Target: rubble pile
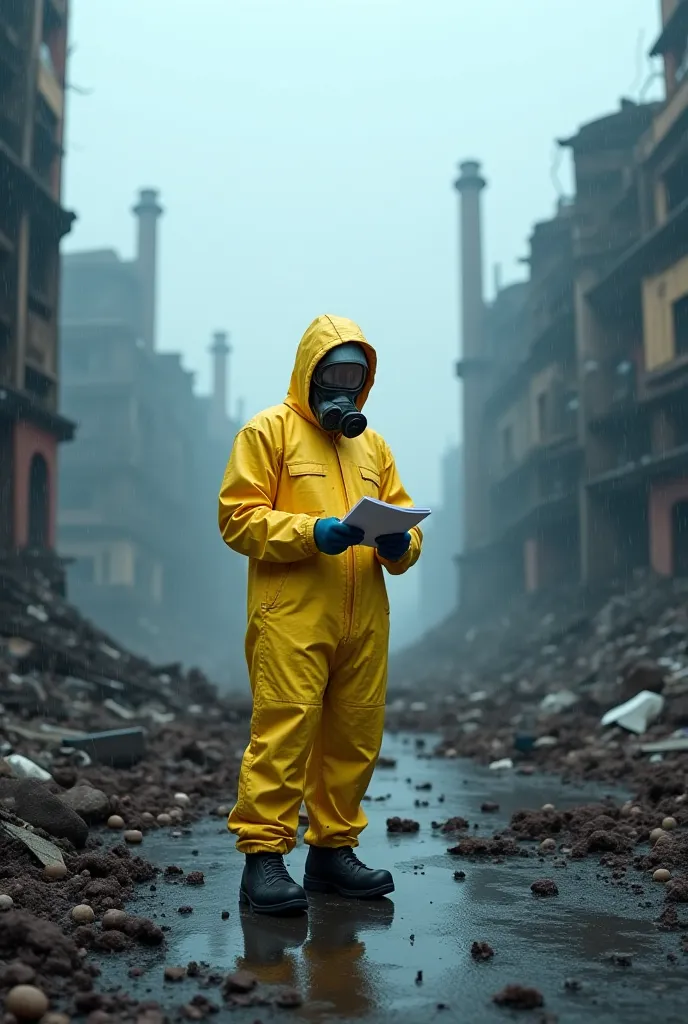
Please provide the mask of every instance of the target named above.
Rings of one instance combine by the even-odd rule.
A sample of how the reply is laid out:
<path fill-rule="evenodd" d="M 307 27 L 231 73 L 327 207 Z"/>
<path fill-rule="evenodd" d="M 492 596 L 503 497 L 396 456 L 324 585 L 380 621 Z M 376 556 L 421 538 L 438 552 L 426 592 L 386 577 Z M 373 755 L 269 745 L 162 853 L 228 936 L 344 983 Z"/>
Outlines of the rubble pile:
<path fill-rule="evenodd" d="M 40 713 L 60 721 L 74 721 L 75 717 L 88 717 L 85 705 L 98 705 L 100 717 L 96 722 L 128 720 L 136 715 L 145 715 L 155 721 L 167 721 L 170 715 L 211 709 L 217 714 L 221 703 L 216 689 L 197 668 L 184 673 L 178 663 L 157 667 L 125 650 L 111 638 L 82 617 L 51 585 L 50 579 L 39 569 L 24 561 L 0 556 L 0 702 L 5 712 L 31 715 Z"/>
<path fill-rule="evenodd" d="M 244 742 L 250 707 L 220 697 L 215 687 L 196 668 L 184 673 L 178 663 L 158 667 L 120 647 L 115 641 L 83 618 L 59 593 L 40 569 L 6 558 L 0 560 L 0 802 L 32 803 L 28 779 L 50 783 L 46 790 L 62 793 L 65 823 L 70 809 L 88 824 L 99 823 L 124 810 L 128 828 L 138 829 L 148 824 L 141 816 L 176 815 L 181 809 L 173 794 L 186 794 L 187 813 L 202 812 L 201 800 L 230 799 L 235 789 L 239 752 Z M 79 843 L 74 830 L 66 836 Z"/>
<path fill-rule="evenodd" d="M 630 786 L 641 786 L 649 765 L 668 760 L 682 773 L 676 784 L 685 792 L 681 752 L 688 750 L 688 581 L 662 580 L 643 574 L 625 591 L 594 599 L 580 590 L 562 591 L 555 595 L 522 600 L 502 618 L 459 631 L 457 620 L 447 623 L 403 659 L 404 668 L 395 670 L 393 678 L 396 699 L 391 703 L 390 718 L 393 728 L 442 728 L 445 737 L 437 753 L 447 757 L 474 757 L 500 770 L 545 768 L 572 777 L 623 781 Z M 423 692 L 423 701 L 414 700 L 411 693 Z"/>
<path fill-rule="evenodd" d="M 225 819 L 235 796 L 240 759 L 245 743 L 251 706 L 221 698 L 213 685 L 198 670 L 183 672 L 177 663 L 158 667 L 132 654 L 87 621 L 67 602 L 44 569 L 23 560 L 0 558 L 0 1005 L 17 1008 L 12 1019 L 37 1019 L 48 1008 L 75 1014 L 117 1013 L 119 1019 L 163 1021 L 159 1006 L 144 1007 L 124 994 L 98 993 L 98 966 L 91 958 L 142 947 L 164 946 L 165 932 L 151 920 L 130 915 L 125 908 L 137 885 L 154 882 L 163 872 L 135 853 L 148 833 L 161 829 L 178 836 L 203 815 Z M 199 871 L 182 879 L 188 885 L 203 884 Z"/>

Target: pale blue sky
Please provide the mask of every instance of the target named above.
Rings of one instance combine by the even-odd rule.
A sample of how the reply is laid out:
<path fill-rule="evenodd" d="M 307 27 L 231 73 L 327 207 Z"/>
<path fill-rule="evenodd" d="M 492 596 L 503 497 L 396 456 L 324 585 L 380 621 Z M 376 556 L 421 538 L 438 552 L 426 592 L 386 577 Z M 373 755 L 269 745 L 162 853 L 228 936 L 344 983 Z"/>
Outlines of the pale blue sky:
<path fill-rule="evenodd" d="M 129 211 L 138 186 L 158 186 L 167 212 L 161 226 L 159 336 L 161 348 L 178 349 L 207 386 L 207 344 L 213 328 L 228 327 L 234 343 L 232 394 L 245 396 L 247 415 L 284 397 L 297 339 L 314 316 L 326 311 L 356 318 L 379 351 L 380 369 L 369 418 L 391 443 L 408 486 L 419 505 L 438 500 L 440 454 L 458 429 L 458 386 L 451 370 L 458 351 L 457 198 L 451 186 L 458 160 L 471 156 L 482 160 L 490 185 L 485 193 L 486 279 L 491 286 L 493 264 L 501 262 L 503 280 L 522 272 L 517 265 L 533 222 L 551 214 L 557 195 L 552 179 L 553 139 L 616 107 L 622 94 L 637 98 L 652 68 L 645 55 L 659 28 L 658 0 L 230 0 L 73 0 L 71 82 L 91 94 L 69 93 L 65 201 L 80 217 L 65 249 L 113 245 L 130 256 L 135 232 Z M 398 622 L 405 621 L 416 590 L 411 583 L 400 597 Z M 568 186 L 566 162 L 559 177 Z"/>

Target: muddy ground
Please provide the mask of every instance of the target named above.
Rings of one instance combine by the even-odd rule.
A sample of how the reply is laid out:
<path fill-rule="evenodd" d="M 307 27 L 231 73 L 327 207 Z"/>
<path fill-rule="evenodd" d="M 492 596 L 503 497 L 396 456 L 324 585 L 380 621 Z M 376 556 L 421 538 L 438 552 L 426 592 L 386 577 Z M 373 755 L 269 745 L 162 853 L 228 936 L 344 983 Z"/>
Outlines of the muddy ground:
<path fill-rule="evenodd" d="M 498 773 L 455 759 L 428 759 L 414 737 L 388 737 L 384 753 L 397 765 L 377 769 L 367 805 L 370 821 L 361 852 L 368 864 L 393 868 L 398 889 L 390 900 L 362 906 L 327 897 L 314 900 L 309 917 L 275 923 L 240 911 L 236 893 L 242 861 L 217 816 L 145 831 L 142 845 L 127 849 L 108 831 L 100 855 L 117 846 L 107 865 L 76 860 L 93 854 L 66 855 L 72 871 L 68 880 L 53 882 L 55 933 L 38 928 L 44 940 L 21 932 L 24 905 L 40 916 L 39 885 L 14 894 L 15 909 L 0 914 L 0 942 L 14 928 L 15 945 L 0 947 L 0 962 L 9 964 L 9 982 L 23 981 L 20 962 L 50 986 L 51 1009 L 100 1024 L 121 1019 L 153 1024 L 164 1019 L 230 1018 L 245 1024 L 268 1020 L 409 1022 L 432 1018 L 481 1023 L 519 1018 L 546 1021 L 646 1022 L 658 1014 L 666 1022 L 683 1021 L 688 963 L 684 941 L 682 876 L 688 866 L 681 828 L 671 829 L 652 850 L 648 835 L 682 794 L 646 794 L 641 805 L 625 804 L 625 792 L 605 803 L 605 787 L 563 785 L 553 777 Z M 94 925 L 72 924 L 68 912 L 75 903 L 90 902 L 96 912 Z M 117 929 L 101 929 L 108 902 L 126 905 L 127 916 Z M 301 844 L 289 859 L 294 875 L 299 878 L 306 853 Z M 417 822 L 417 832 L 387 832 L 394 819 Z M 673 877 L 668 885 L 653 881 L 652 872 L 666 863 Z M 7 966 L 0 973 L 0 993 L 8 992 Z M 538 809 L 536 815 L 515 814 L 524 808 Z M 507 1006 L 493 1001 L 506 991 Z"/>

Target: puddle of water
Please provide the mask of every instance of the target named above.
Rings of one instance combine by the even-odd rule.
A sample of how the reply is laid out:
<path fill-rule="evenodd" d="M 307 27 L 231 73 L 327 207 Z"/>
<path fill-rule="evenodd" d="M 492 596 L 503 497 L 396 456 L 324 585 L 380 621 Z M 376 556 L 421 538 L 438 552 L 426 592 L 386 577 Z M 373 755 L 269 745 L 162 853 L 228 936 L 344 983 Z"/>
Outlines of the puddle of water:
<path fill-rule="evenodd" d="M 577 864 L 555 874 L 561 895 L 555 900 L 535 900 L 530 892 L 531 881 L 555 870 L 536 861 L 516 860 L 500 865 L 460 862 L 468 877 L 463 884 L 452 879 L 458 862 L 446 854 L 447 839 L 432 833 L 431 821 L 458 814 L 478 823 L 483 834 L 504 825 L 514 810 L 551 801 L 561 807 L 599 798 L 605 790 L 563 786 L 553 779 L 498 776 L 463 762 L 417 760 L 413 745 L 401 737 L 388 739 L 384 753 L 399 760 L 395 770 L 377 770 L 370 796 L 390 796 L 384 801 L 365 804 L 371 826 L 362 836 L 362 858 L 372 865 L 393 868 L 397 890 L 392 899 L 364 905 L 327 896 L 314 899 L 307 919 L 262 919 L 238 908 L 237 892 L 243 863 L 226 831 L 215 822 L 198 824 L 193 835 L 174 840 L 160 832 L 146 838 L 145 854 L 162 866 L 169 863 L 205 871 L 206 883 L 202 890 L 162 881 L 155 895 L 143 892 L 136 908 L 139 913 L 159 912 L 158 923 L 170 925 L 166 957 L 148 954 L 149 973 L 132 988 L 139 997 L 170 998 L 162 980 L 162 966 L 196 960 L 226 971 L 243 967 L 254 972 L 264 983 L 295 986 L 306 995 L 306 1006 L 288 1013 L 291 1020 L 318 1023 L 328 1021 L 418 1021 L 437 1012 L 437 1003 L 445 1003 L 465 1021 L 487 1023 L 505 1018 L 491 1003 L 491 995 L 510 982 L 536 985 L 546 994 L 548 1008 L 557 1012 L 561 1021 L 642 1024 L 661 1009 L 663 1024 L 684 1019 L 681 992 L 686 966 L 666 968 L 666 951 L 677 947 L 677 937 L 658 934 L 653 925 L 662 896 L 653 890 L 643 898 L 605 884 L 594 861 Z M 421 830 L 417 835 L 387 836 L 386 818 L 395 814 L 420 820 Z M 473 940 L 488 940 L 497 952 L 491 964 L 475 964 L 469 955 Z M 633 955 L 634 967 L 626 972 L 603 959 L 611 951 Z M 301 844 L 287 860 L 296 879 L 303 873 L 306 851 Z M 122 958 L 104 962 L 105 980 L 121 983 Z M 584 978 L 588 986 L 575 997 L 564 993 L 563 982 L 569 976 Z M 499 814 L 482 816 L 478 809 L 485 798 L 501 803 Z M 231 1011 L 234 1021 L 255 1021 L 255 1012 Z M 194 914 L 184 918 L 175 911 L 183 904 L 193 904 Z M 656 911 L 638 906 L 653 895 Z M 175 1003 L 187 986 L 174 986 Z M 420 791 L 414 787 L 429 781 L 432 789 Z M 428 807 L 413 807 L 416 800 L 427 801 Z M 229 920 L 221 921 L 221 911 L 229 910 Z"/>

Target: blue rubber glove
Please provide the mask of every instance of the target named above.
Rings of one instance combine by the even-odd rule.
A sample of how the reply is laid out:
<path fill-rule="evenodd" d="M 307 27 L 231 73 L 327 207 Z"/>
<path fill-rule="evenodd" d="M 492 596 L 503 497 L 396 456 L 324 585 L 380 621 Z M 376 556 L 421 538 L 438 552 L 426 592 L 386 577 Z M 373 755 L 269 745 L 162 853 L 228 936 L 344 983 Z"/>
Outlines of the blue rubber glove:
<path fill-rule="evenodd" d="M 335 517 L 317 520 L 314 530 L 314 536 L 315 544 L 322 553 L 329 555 L 338 555 L 342 553 L 349 547 L 361 543 L 364 537 L 364 530 L 344 524 Z"/>
<path fill-rule="evenodd" d="M 411 534 L 407 532 L 379 536 L 376 540 L 377 549 L 380 557 L 388 561 L 393 562 L 399 561 L 408 550 L 411 542 Z"/>

